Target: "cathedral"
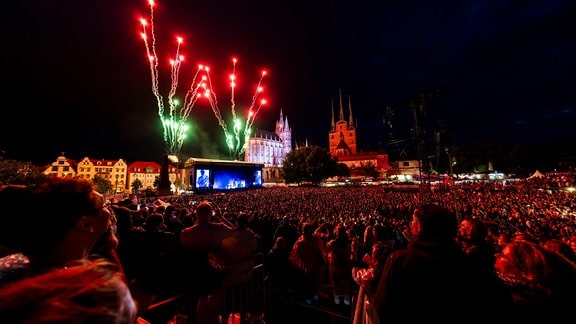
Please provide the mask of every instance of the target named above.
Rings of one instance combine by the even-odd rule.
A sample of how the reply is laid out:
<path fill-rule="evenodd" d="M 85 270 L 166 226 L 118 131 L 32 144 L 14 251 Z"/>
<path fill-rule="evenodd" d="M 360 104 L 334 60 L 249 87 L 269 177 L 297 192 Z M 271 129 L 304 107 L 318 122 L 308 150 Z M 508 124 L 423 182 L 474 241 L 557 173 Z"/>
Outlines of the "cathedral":
<path fill-rule="evenodd" d="M 244 162 L 264 163 L 263 175 L 264 181 L 273 182 L 280 180 L 280 171 L 283 165 L 283 162 L 286 156 L 292 149 L 292 134 L 288 122 L 288 118 L 283 116 L 281 109 L 279 119 L 276 123 L 274 132 L 261 130 L 257 130 L 249 140 L 244 156 Z"/>
<path fill-rule="evenodd" d="M 349 117 L 347 121 L 345 118 L 341 92 L 339 92 L 339 117 L 337 121 L 335 120 L 334 109 L 334 104 L 332 100 L 332 112 L 331 127 L 328 135 L 329 139 L 329 151 L 332 156 L 336 158 L 338 162 L 346 164 L 351 171 L 351 175 L 358 173 L 358 169 L 364 165 L 371 164 L 375 166 L 377 171 L 383 176 L 391 168 L 388 161 L 388 155 L 383 152 L 357 152 L 356 124 L 353 119 L 350 96 L 348 96 L 348 107 Z"/>
<path fill-rule="evenodd" d="M 388 154 L 381 152 L 358 152 L 357 147 L 356 126 L 352 115 L 351 100 L 348 95 L 348 120 L 344 115 L 344 107 L 340 91 L 339 96 L 339 115 L 338 120 L 335 119 L 334 106 L 334 101 L 332 101 L 332 114 L 331 127 L 328 134 L 329 140 L 329 153 L 338 160 L 338 162 L 346 164 L 350 169 L 352 174 L 356 173 L 359 167 L 369 163 L 375 166 L 380 173 L 384 173 L 391 168 L 388 162 Z M 288 119 L 281 110 L 279 119 L 276 123 L 274 132 L 261 130 L 257 130 L 249 140 L 244 156 L 244 161 L 254 163 L 263 163 L 263 181 L 268 182 L 282 182 L 281 171 L 286 156 L 292 149 L 292 132 L 289 126 Z"/>
<path fill-rule="evenodd" d="M 351 107 L 350 96 L 348 98 L 349 119 L 347 122 L 344 117 L 344 110 L 342 101 L 341 91 L 339 94 L 339 118 L 337 122 L 335 122 L 334 107 L 333 100 L 332 103 L 332 112 L 331 129 L 329 133 L 329 151 L 333 156 L 355 154 L 357 153 L 356 142 L 356 128 L 353 121 L 352 111 Z"/>

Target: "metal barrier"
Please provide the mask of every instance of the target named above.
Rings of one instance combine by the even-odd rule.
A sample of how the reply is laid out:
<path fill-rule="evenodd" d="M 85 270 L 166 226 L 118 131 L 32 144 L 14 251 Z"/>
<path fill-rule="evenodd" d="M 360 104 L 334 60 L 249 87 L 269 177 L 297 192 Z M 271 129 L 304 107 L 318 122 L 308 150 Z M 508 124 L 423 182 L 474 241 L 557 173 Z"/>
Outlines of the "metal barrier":
<path fill-rule="evenodd" d="M 266 323 L 268 319 L 272 317 L 271 289 L 271 285 L 266 275 L 263 264 L 259 263 L 253 269 L 253 274 L 251 279 L 245 283 L 226 287 L 224 301 L 221 308 L 221 324 L 255 324 Z M 144 323 L 157 324 L 193 324 L 195 316 L 195 308 L 188 296 L 183 295 L 179 295 L 161 301 L 150 306 L 141 315 L 139 319 L 140 324 Z"/>
<path fill-rule="evenodd" d="M 178 295 L 161 301 L 150 306 L 139 316 L 137 324 L 144 324 L 148 323 L 153 324 L 185 324 L 189 323 L 189 313 L 188 308 L 189 299 L 182 295 Z"/>
<path fill-rule="evenodd" d="M 272 308 L 270 295 L 271 291 L 270 281 L 267 279 L 263 264 L 258 264 L 253 269 L 252 279 L 244 283 L 226 287 L 225 298 L 221 312 L 223 323 L 232 324 L 250 324 L 265 323 L 267 319 L 271 318 Z"/>

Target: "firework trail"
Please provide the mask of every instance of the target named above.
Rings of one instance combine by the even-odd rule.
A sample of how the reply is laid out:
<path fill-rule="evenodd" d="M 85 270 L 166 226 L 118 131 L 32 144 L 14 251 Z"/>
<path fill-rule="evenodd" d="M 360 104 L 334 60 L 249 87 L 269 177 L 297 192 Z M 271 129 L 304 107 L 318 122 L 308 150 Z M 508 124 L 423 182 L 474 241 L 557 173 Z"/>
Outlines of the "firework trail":
<path fill-rule="evenodd" d="M 218 123 L 222 128 L 224 132 L 227 146 L 230 149 L 233 145 L 233 139 L 230 135 L 228 131 L 227 125 L 223 119 L 217 102 L 217 98 L 216 94 L 213 89 L 209 71 L 211 70 L 207 67 L 205 67 L 204 70 L 206 74 L 205 77 L 208 84 L 204 83 L 203 88 L 204 86 L 204 95 L 208 100 L 214 114 L 217 119 Z"/>
<path fill-rule="evenodd" d="M 259 81 L 246 117 L 244 121 L 239 118 L 236 112 L 235 94 L 236 82 L 236 74 L 235 74 L 237 59 L 233 57 L 233 72 L 230 76 L 231 95 L 232 131 L 229 131 L 228 126 L 221 115 L 216 94 L 213 90 L 210 74 L 209 69 L 205 69 L 207 78 L 207 86 L 205 94 L 218 121 L 224 132 L 226 144 L 228 148 L 230 155 L 233 159 L 240 159 L 246 148 L 251 134 L 251 128 L 258 111 L 267 102 L 263 98 L 255 112 L 254 109 L 255 104 L 258 98 L 263 91 L 263 87 L 261 85 L 263 77 L 266 75 L 266 71 L 262 72 L 262 75 Z M 243 125 L 244 123 L 244 129 L 242 133 L 241 132 Z"/>
<path fill-rule="evenodd" d="M 178 77 L 181 64 L 184 58 L 180 54 L 180 49 L 183 39 L 177 36 L 177 46 L 174 58 L 170 60 L 171 68 L 171 84 L 167 99 L 168 101 L 168 113 L 166 110 L 163 96 L 160 94 L 159 85 L 159 74 L 158 69 L 159 61 L 156 49 L 156 36 L 154 28 L 154 0 L 149 0 L 148 2 L 150 9 L 150 27 L 145 19 L 140 19 L 142 30 L 141 36 L 144 41 L 148 58 L 151 75 L 152 91 L 156 98 L 158 109 L 158 114 L 161 120 L 163 131 L 163 136 L 166 146 L 167 153 L 176 155 L 180 152 L 188 127 L 185 122 L 188 116 L 190 110 L 193 105 L 185 102 L 182 110 L 178 107 L 179 103 L 175 96 L 178 84 Z M 149 41 L 150 37 L 151 43 Z"/>
<path fill-rule="evenodd" d="M 254 113 L 254 107 L 259 95 L 263 90 L 263 88 L 261 85 L 262 81 L 264 77 L 267 73 L 267 71 L 262 71 L 261 77 L 257 85 L 256 90 L 252 98 L 251 104 L 249 108 L 249 114 L 245 130 L 245 132 L 251 127 L 255 117 L 259 111 L 262 106 L 266 103 L 266 100 L 261 100 L 260 104 Z"/>
<path fill-rule="evenodd" d="M 248 110 L 248 114 L 244 130 L 244 143 L 242 148 L 238 148 L 241 154 L 244 152 L 247 146 L 250 135 L 250 131 L 255 118 L 262 106 L 267 103 L 265 99 L 262 99 L 255 112 L 254 110 L 254 106 L 258 98 L 260 93 L 264 90 L 261 84 L 264 77 L 268 72 L 263 70 L 261 76 L 256 88 L 256 92 L 253 95 L 251 104 Z M 238 143 L 239 145 L 239 140 Z"/>
<path fill-rule="evenodd" d="M 233 68 L 230 76 L 231 96 L 230 100 L 232 119 L 231 132 L 222 116 L 215 91 L 211 81 L 210 68 L 199 64 L 191 84 L 184 98 L 184 102 L 180 103 L 176 96 L 178 88 L 180 68 L 185 56 L 179 55 L 182 42 L 182 37 L 177 37 L 177 44 L 174 57 L 170 59 L 170 86 L 167 98 L 167 110 L 163 97 L 160 93 L 159 86 L 159 61 L 156 49 L 156 39 L 154 23 L 154 0 L 148 0 L 150 11 L 150 21 L 149 28 L 146 19 L 141 19 L 142 31 L 141 36 L 144 41 L 150 69 L 152 90 L 157 102 L 158 112 L 163 128 L 163 136 L 166 146 L 167 153 L 178 156 L 180 152 L 189 127 L 186 122 L 197 101 L 201 98 L 206 98 L 218 122 L 224 133 L 226 142 L 230 155 L 234 159 L 241 159 L 251 134 L 251 128 L 255 118 L 261 107 L 265 104 L 267 100 L 261 100 L 259 106 L 255 109 L 255 104 L 263 89 L 261 83 L 267 71 L 263 71 L 247 114 L 246 120 L 242 121 L 237 115 L 235 94 L 236 84 L 236 67 L 237 59 L 233 57 Z M 244 129 L 241 136 L 241 129 L 244 122 Z"/>

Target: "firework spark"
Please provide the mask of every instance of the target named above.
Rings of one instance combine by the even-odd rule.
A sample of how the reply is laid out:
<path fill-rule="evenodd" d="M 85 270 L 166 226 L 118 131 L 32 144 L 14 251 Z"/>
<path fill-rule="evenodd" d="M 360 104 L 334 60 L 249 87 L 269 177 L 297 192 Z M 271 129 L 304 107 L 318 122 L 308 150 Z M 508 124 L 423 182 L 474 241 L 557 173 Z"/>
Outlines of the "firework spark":
<path fill-rule="evenodd" d="M 189 127 L 186 122 L 195 105 L 201 97 L 207 99 L 220 127 L 224 132 L 226 144 L 231 158 L 241 160 L 252 132 L 252 127 L 255 118 L 262 106 L 266 104 L 266 100 L 262 98 L 256 108 L 256 104 L 263 90 L 262 81 L 267 72 L 263 70 L 244 121 L 237 115 L 235 94 L 236 88 L 236 67 L 237 59 L 233 57 L 233 67 L 230 76 L 231 98 L 230 102 L 231 108 L 231 131 L 222 116 L 218 103 L 216 93 L 212 84 L 209 67 L 199 64 L 182 104 L 176 97 L 178 88 L 180 67 L 185 58 L 180 53 L 180 48 L 183 41 L 182 37 L 177 37 L 177 44 L 174 57 L 170 58 L 171 71 L 170 76 L 170 88 L 166 99 L 168 109 L 165 105 L 165 100 L 159 89 L 159 61 L 156 49 L 156 39 L 154 23 L 154 0 L 148 0 L 150 11 L 150 24 L 144 19 L 139 20 L 142 26 L 141 36 L 144 42 L 149 63 L 151 77 L 152 91 L 156 99 L 159 115 L 163 129 L 163 135 L 166 146 L 167 153 L 178 156 L 180 152 Z"/>
<path fill-rule="evenodd" d="M 231 111 L 232 115 L 231 128 L 231 132 L 228 128 L 226 122 L 222 119 L 218 103 L 216 94 L 213 90 L 210 75 L 209 70 L 205 70 L 208 81 L 209 89 L 206 87 L 205 95 L 209 102 L 213 111 L 219 122 L 224 132 L 226 142 L 231 158 L 236 159 L 240 159 L 244 153 L 248 143 L 252 130 L 252 126 L 255 118 L 260 109 L 267 101 L 264 99 L 261 100 L 259 106 L 255 109 L 255 104 L 263 90 L 261 84 L 263 79 L 267 72 L 263 70 L 255 92 L 253 95 L 251 104 L 248 109 L 245 119 L 241 119 L 236 112 L 236 103 L 235 96 L 236 80 L 235 70 L 237 59 L 233 57 L 233 72 L 230 76 L 231 98 Z"/>

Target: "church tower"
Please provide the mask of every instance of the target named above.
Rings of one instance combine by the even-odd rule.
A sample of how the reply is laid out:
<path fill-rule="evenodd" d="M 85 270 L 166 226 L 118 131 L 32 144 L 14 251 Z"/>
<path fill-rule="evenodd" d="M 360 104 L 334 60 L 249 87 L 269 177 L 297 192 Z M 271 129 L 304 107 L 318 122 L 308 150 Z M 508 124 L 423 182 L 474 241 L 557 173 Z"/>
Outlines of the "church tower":
<path fill-rule="evenodd" d="M 285 157 L 292 149 L 291 131 L 288 122 L 288 118 L 283 116 L 282 110 L 281 109 L 279 119 L 276 123 L 276 128 L 275 132 L 279 137 L 283 147 L 282 149 L 283 153 L 280 156 Z"/>
<path fill-rule="evenodd" d="M 339 90 L 339 117 L 338 121 L 335 121 L 334 110 L 334 104 L 332 100 L 332 112 L 331 129 L 329 133 L 329 151 L 332 156 L 352 154 L 357 154 L 356 137 L 356 129 L 353 120 L 350 95 L 348 98 L 349 121 L 347 121 L 344 116 L 344 109 L 342 99 L 341 90 Z"/>
<path fill-rule="evenodd" d="M 284 116 L 281 109 L 279 118 L 276 122 L 274 131 L 261 130 L 257 129 L 248 141 L 248 144 L 244 156 L 244 161 L 251 162 L 264 163 L 265 168 L 281 168 L 286 155 L 292 150 L 292 145 L 291 130 L 288 122 L 288 118 Z"/>

